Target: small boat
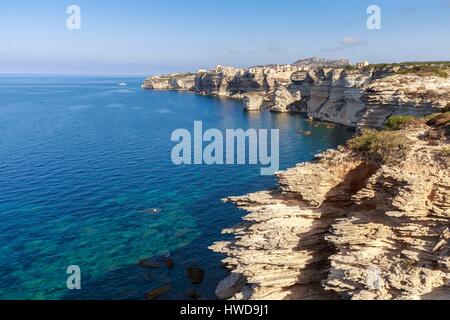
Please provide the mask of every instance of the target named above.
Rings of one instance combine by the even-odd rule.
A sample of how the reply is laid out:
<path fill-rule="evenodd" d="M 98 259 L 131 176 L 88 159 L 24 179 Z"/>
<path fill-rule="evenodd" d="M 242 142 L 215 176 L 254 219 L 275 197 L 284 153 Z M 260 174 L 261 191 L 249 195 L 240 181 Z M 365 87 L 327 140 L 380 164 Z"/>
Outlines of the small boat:
<path fill-rule="evenodd" d="M 123 82 L 121 82 L 117 85 L 122 86 L 127 86 L 127 83 Z"/>
<path fill-rule="evenodd" d="M 150 208 L 152 209 L 148 209 L 143 211 L 144 213 L 155 214 L 161 213 L 162 210 L 158 208 Z"/>

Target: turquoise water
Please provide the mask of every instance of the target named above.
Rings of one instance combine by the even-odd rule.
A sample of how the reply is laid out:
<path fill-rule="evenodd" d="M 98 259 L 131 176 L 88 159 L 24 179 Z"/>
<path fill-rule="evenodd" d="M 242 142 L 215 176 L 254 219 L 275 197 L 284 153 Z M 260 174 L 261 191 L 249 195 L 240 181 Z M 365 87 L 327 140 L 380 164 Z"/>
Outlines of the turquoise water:
<path fill-rule="evenodd" d="M 221 256 L 206 249 L 215 241 L 224 239 L 221 230 L 238 222 L 243 213 L 229 204 L 220 203 L 220 199 L 230 195 L 239 195 L 276 186 L 274 177 L 260 176 L 260 166 L 174 166 L 169 154 L 174 144 L 170 140 L 172 131 L 178 128 L 192 128 L 195 120 L 202 120 L 204 128 L 280 128 L 280 167 L 286 168 L 311 159 L 317 152 L 342 144 L 351 134 L 343 128 L 327 129 L 314 127 L 299 116 L 264 113 L 244 113 L 241 102 L 200 96 L 188 93 L 149 91 L 140 89 L 141 78 L 62 77 L 0 77 L 0 299 L 141 299 L 147 290 L 170 282 L 174 290 L 165 295 L 164 299 L 185 299 L 187 290 L 194 288 L 206 299 L 213 299 L 215 286 L 227 274 L 220 264 Z M 171 255 L 175 263 L 173 269 L 162 268 L 158 270 L 143 269 L 136 263 L 143 258 L 164 256 Z M 66 267 L 79 264 L 82 274 L 82 291 L 69 291 L 66 286 Z M 196 264 L 207 271 L 202 285 L 192 286 L 185 276 L 185 268 Z M 307 137 L 299 134 L 298 130 L 310 130 L 313 136 Z M 151 208 L 161 208 L 160 214 L 144 213 Z M 120 81 L 128 82 L 128 87 L 118 87 Z"/>

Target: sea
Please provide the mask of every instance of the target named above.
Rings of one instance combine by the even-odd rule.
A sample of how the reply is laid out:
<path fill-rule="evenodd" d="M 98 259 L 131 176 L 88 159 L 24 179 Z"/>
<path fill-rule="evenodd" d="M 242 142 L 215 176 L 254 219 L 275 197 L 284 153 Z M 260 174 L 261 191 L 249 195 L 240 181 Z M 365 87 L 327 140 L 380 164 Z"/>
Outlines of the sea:
<path fill-rule="evenodd" d="M 290 168 L 301 162 L 310 161 L 316 154 L 344 143 L 352 134 L 350 129 L 338 126 L 331 128 L 309 122 L 301 115 L 245 112 L 241 101 L 196 95 L 188 92 L 142 90 L 143 77 L 61 76 L 0 76 L 0 299 L 39 300 L 140 300 L 150 290 L 168 284 L 173 288 L 159 299 L 188 299 L 186 292 L 193 289 L 201 294 L 201 299 L 215 299 L 215 288 L 228 272 L 221 262 L 225 257 L 208 249 L 214 242 L 225 240 L 230 236 L 221 234 L 221 230 L 239 223 L 245 212 L 220 199 L 276 187 L 275 176 L 262 176 L 260 165 L 175 165 L 170 156 L 175 143 L 170 138 L 175 129 L 192 129 L 195 121 L 202 121 L 204 129 L 280 129 L 280 169 Z M 186 269 L 193 265 L 204 269 L 205 275 L 202 284 L 192 285 L 186 274 Z M 157 269 L 141 267 L 139 261 L 146 258 L 162 261 L 169 256 L 175 263 L 170 269 L 163 264 Z M 77 266 L 79 270 L 80 289 L 68 286 L 68 266 Z M 308 137 L 300 131 L 311 131 Z"/>

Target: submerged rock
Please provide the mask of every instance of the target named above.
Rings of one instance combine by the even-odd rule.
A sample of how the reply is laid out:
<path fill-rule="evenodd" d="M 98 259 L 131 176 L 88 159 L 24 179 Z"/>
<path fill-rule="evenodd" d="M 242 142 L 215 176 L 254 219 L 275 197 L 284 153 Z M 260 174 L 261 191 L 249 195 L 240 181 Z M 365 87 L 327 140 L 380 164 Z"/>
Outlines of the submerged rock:
<path fill-rule="evenodd" d="M 151 290 L 145 294 L 146 299 L 150 300 L 154 300 L 157 299 L 164 294 L 170 291 L 172 288 L 170 284 L 166 284 L 166 285 Z"/>
<path fill-rule="evenodd" d="M 167 268 L 172 268 L 174 264 L 174 262 L 172 258 L 168 257 L 166 257 L 164 263 Z"/>
<path fill-rule="evenodd" d="M 308 136 L 312 134 L 311 131 L 309 131 L 299 130 L 298 133 L 300 134 L 304 134 L 302 135 Z"/>
<path fill-rule="evenodd" d="M 142 267 L 149 268 L 160 268 L 160 263 L 157 261 L 151 258 L 147 258 L 139 261 L 139 265 Z"/>
<path fill-rule="evenodd" d="M 201 298 L 201 294 L 195 290 L 188 290 L 190 291 L 186 291 L 188 292 L 186 293 L 188 297 L 195 300 Z"/>
<path fill-rule="evenodd" d="M 191 282 L 191 283 L 196 284 L 198 284 L 202 282 L 204 278 L 205 272 L 202 268 L 196 267 L 189 267 L 187 270 L 187 275 Z"/>

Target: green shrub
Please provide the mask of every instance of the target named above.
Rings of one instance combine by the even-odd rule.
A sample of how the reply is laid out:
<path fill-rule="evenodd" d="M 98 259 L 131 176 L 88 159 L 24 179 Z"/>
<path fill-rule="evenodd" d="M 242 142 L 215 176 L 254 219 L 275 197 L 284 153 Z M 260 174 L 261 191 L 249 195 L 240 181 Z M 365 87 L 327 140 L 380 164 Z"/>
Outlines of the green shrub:
<path fill-rule="evenodd" d="M 411 141 L 399 132 L 387 131 L 379 131 L 371 129 L 363 129 L 362 133 L 349 141 L 349 146 L 352 151 L 361 153 L 377 161 L 379 161 L 385 164 L 398 162 L 405 159 L 407 153 L 411 146 Z"/>
<path fill-rule="evenodd" d="M 421 76 L 436 76 L 444 78 L 448 78 L 448 74 L 444 69 L 443 71 L 442 66 L 438 66 L 432 65 L 422 64 L 410 66 L 403 64 L 400 68 L 396 73 L 399 74 L 415 74 Z"/>
<path fill-rule="evenodd" d="M 408 125 L 413 123 L 416 119 L 415 117 L 411 116 L 407 116 L 395 115 L 397 116 L 392 116 L 386 121 L 385 125 L 385 129 L 388 130 L 392 131 L 399 130 L 404 128 Z"/>

